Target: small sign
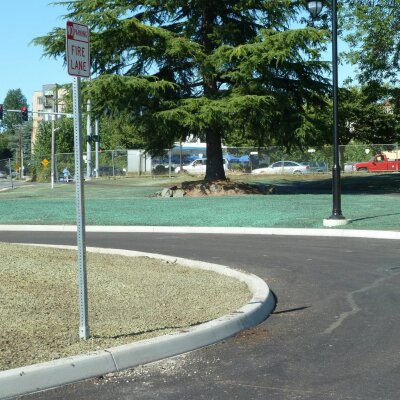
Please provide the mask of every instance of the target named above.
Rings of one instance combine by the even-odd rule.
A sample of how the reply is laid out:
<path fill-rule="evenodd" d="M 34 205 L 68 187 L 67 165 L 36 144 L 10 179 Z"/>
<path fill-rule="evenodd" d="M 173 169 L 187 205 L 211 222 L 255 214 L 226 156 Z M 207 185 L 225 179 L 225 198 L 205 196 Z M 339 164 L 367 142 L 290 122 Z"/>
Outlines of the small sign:
<path fill-rule="evenodd" d="M 41 163 L 43 167 L 47 167 L 49 163 L 50 162 L 46 159 L 45 159 L 41 161 Z"/>
<path fill-rule="evenodd" d="M 68 21 L 66 25 L 66 53 L 68 69 L 68 74 L 73 76 L 90 78 L 90 50 L 89 31 L 88 26 L 70 21 Z"/>

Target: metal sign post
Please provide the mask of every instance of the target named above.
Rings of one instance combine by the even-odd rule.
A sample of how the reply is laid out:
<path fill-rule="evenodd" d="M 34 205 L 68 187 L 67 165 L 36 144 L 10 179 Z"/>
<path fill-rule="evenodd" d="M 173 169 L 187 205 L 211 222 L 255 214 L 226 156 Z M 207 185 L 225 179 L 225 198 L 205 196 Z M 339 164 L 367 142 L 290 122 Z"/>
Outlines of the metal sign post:
<path fill-rule="evenodd" d="M 87 340 L 89 337 L 87 284 L 86 261 L 85 230 L 84 184 L 82 165 L 83 161 L 82 150 L 82 118 L 81 99 L 80 76 L 89 77 L 90 73 L 89 44 L 89 31 L 87 26 L 68 21 L 66 28 L 66 49 L 68 68 L 68 73 L 73 76 L 73 101 L 74 135 L 75 170 L 76 198 L 77 232 L 78 262 L 79 298 L 80 308 L 80 322 L 79 335 L 80 339 Z"/>
<path fill-rule="evenodd" d="M 80 96 L 80 77 L 73 77 L 73 97 L 74 119 L 74 142 L 75 164 L 76 201 L 77 229 L 78 264 L 79 293 L 80 311 L 80 325 L 79 334 L 80 338 L 85 340 L 89 338 L 88 309 L 87 281 L 86 264 L 85 226 L 84 188 L 84 183 L 82 167 L 82 138 L 81 134 L 82 126 L 81 103 Z"/>

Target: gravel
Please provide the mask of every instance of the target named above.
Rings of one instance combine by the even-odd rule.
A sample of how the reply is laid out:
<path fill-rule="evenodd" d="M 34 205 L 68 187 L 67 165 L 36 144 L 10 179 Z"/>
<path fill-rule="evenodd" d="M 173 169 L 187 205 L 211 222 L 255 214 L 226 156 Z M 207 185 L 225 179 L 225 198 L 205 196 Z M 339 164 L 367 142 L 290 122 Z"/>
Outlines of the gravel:
<path fill-rule="evenodd" d="M 211 320 L 236 310 L 250 300 L 251 294 L 245 284 L 235 279 L 212 272 L 190 268 L 177 264 L 145 257 L 133 257 L 87 253 L 87 273 L 88 283 L 90 340 L 79 340 L 79 314 L 77 264 L 77 251 L 70 250 L 19 245 L 0 244 L 0 257 L 2 261 L 0 271 L 0 371 L 111 347 L 169 333 Z"/>

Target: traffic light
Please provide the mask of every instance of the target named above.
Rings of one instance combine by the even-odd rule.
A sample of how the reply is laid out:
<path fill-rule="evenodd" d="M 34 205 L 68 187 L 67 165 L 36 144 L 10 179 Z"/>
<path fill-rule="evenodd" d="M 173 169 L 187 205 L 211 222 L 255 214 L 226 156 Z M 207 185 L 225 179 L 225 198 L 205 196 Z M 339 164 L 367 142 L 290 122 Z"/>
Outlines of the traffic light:
<path fill-rule="evenodd" d="M 24 107 L 21 107 L 21 112 L 22 120 L 24 121 L 28 121 L 28 108 L 26 106 L 22 106 Z"/>
<path fill-rule="evenodd" d="M 0 104 L 0 120 L 3 120 L 3 104 Z"/>

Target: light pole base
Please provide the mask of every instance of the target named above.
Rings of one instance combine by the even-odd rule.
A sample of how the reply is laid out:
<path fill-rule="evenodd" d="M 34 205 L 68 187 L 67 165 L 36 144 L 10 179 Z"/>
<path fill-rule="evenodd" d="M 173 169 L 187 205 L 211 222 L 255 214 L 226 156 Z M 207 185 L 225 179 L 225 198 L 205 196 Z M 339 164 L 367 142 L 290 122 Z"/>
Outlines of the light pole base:
<path fill-rule="evenodd" d="M 323 225 L 326 227 L 333 227 L 346 225 L 350 223 L 351 221 L 351 220 L 344 218 L 327 218 L 323 220 Z"/>

